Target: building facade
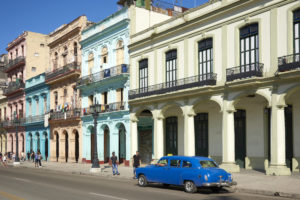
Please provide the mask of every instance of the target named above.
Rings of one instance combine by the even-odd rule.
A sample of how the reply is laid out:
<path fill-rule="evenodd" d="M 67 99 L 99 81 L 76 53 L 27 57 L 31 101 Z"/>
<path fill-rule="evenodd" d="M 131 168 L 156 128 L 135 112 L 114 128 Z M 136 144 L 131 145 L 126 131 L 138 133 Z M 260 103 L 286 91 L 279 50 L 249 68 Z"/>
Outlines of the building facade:
<path fill-rule="evenodd" d="M 108 163 L 113 151 L 119 158 L 119 163 L 123 163 L 128 166 L 131 160 L 130 147 L 130 130 L 128 101 L 129 83 L 129 58 L 128 47 L 130 40 L 129 35 L 142 31 L 162 21 L 171 18 L 166 13 L 153 11 L 149 1 L 139 1 L 137 5 L 130 1 L 119 1 L 118 3 L 124 7 L 122 9 L 105 19 L 83 31 L 81 44 L 83 52 L 82 73 L 82 78 L 78 81 L 77 86 L 81 91 L 82 99 L 82 120 L 83 124 L 82 128 L 83 134 L 83 161 L 90 162 L 93 160 L 94 146 L 94 123 L 93 118 L 89 110 L 90 106 L 94 104 L 101 104 L 101 111 L 97 120 L 97 147 L 100 163 Z"/>
<path fill-rule="evenodd" d="M 50 137 L 51 161 L 68 162 L 77 162 L 81 161 L 82 144 L 80 144 L 81 138 L 81 130 L 80 107 L 81 103 L 79 92 L 76 88 L 76 81 L 79 77 L 81 72 L 80 68 L 81 64 L 81 48 L 79 42 L 81 39 L 81 33 L 84 28 L 90 24 L 87 20 L 86 16 L 80 16 L 71 22 L 60 27 L 53 32 L 49 34 L 48 45 L 50 49 L 50 66 L 45 75 L 46 84 L 48 84 L 50 88 L 50 117 L 49 121 L 50 127 Z"/>
<path fill-rule="evenodd" d="M 25 122 L 26 138 L 26 148 L 25 153 L 31 153 L 32 151 L 36 153 L 41 152 L 43 159 L 46 160 L 50 157 L 50 130 L 48 120 L 48 116 L 50 105 L 50 93 L 49 86 L 45 82 L 45 73 L 41 73 L 43 74 L 38 75 L 27 80 L 25 86 L 26 110 L 26 118 Z"/>
<path fill-rule="evenodd" d="M 128 68 L 129 58 L 128 50 L 129 34 L 129 24 L 127 8 L 123 9 L 104 20 L 90 27 L 83 31 L 81 44 L 83 53 L 82 73 L 82 77 L 77 83 L 77 88 L 81 89 L 83 114 L 82 118 L 83 148 L 83 161 L 90 162 L 93 160 L 94 150 L 94 120 L 88 108 L 94 103 L 101 104 L 101 112 L 97 120 L 98 124 L 97 131 L 98 135 L 98 149 L 99 159 L 101 163 L 108 163 L 113 151 L 119 157 L 119 162 L 129 165 L 130 153 L 130 140 L 128 99 L 129 85 L 129 72 Z"/>
<path fill-rule="evenodd" d="M 38 73 L 39 68 L 47 65 L 48 61 L 48 56 L 46 44 L 47 42 L 47 36 L 42 34 L 26 31 L 13 41 L 9 43 L 6 49 L 8 52 L 8 62 L 4 68 L 4 71 L 7 75 L 8 83 L 8 87 L 4 90 L 4 94 L 7 98 L 7 108 L 4 115 L 6 118 L 4 124 L 4 126 L 7 132 L 7 152 L 12 152 L 16 153 L 16 134 L 18 131 L 18 146 L 19 152 L 17 153 L 25 152 L 25 128 L 24 124 L 25 120 L 25 83 L 28 73 L 32 71 Z"/>
<path fill-rule="evenodd" d="M 7 59 L 7 55 L 5 54 L 1 55 L 0 56 L 0 152 L 4 153 L 3 154 L 7 152 L 6 133 L 6 131 L 4 127 L 2 126 L 4 125 L 3 122 L 4 122 L 6 117 L 5 117 L 7 106 L 7 100 L 6 96 L 3 95 L 3 92 L 7 85 L 7 80 L 6 73 L 3 72 L 4 68 L 8 61 Z"/>
<path fill-rule="evenodd" d="M 131 35 L 130 54 L 130 91 L 129 96 L 131 127 L 131 155 L 138 149 L 141 153 L 151 146 L 142 146 L 140 141 L 147 141 L 153 144 L 153 154 L 152 159 L 158 159 L 165 154 L 208 156 L 214 158 L 228 171 L 237 172 L 240 168 L 265 170 L 267 174 L 282 175 L 289 175 L 293 171 L 299 171 L 300 153 L 300 138 L 299 125 L 300 111 L 299 96 L 300 92 L 299 71 L 299 52 L 300 2 L 293 0 L 245 1 L 224 0 L 220 1 L 211 1 L 143 32 Z"/>

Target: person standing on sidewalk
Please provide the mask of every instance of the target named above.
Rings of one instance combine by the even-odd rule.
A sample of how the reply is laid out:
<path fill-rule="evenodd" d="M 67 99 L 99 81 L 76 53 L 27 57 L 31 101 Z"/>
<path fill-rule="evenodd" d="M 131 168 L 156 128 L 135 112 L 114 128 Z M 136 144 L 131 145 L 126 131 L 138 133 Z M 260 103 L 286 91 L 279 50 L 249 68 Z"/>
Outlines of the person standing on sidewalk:
<path fill-rule="evenodd" d="M 32 151 L 31 156 L 32 162 L 35 162 L 35 153 L 36 152 Z"/>
<path fill-rule="evenodd" d="M 112 156 L 111 159 L 112 163 L 112 167 L 113 175 L 120 175 L 119 171 L 118 173 L 117 159 L 117 155 L 116 157 L 115 152 L 112 152 Z"/>
<path fill-rule="evenodd" d="M 134 175 L 133 177 L 135 180 L 136 176 L 136 167 L 137 169 L 140 165 L 141 161 L 139 153 L 139 151 L 136 151 L 136 153 L 133 157 L 133 173 Z"/>
<path fill-rule="evenodd" d="M 7 167 L 7 154 L 4 154 L 2 162 L 5 167 Z"/>
<path fill-rule="evenodd" d="M 42 156 L 40 150 L 38 153 L 38 161 L 39 167 L 42 167 L 41 160 L 42 162 Z"/>

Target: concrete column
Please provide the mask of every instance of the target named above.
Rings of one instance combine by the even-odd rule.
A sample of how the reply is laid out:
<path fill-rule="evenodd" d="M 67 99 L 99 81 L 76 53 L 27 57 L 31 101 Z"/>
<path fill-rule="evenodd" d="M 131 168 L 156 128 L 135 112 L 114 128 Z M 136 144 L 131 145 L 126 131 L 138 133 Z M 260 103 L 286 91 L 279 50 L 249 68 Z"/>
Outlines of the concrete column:
<path fill-rule="evenodd" d="M 164 139 L 163 122 L 164 118 L 161 116 L 155 116 L 154 119 L 154 150 L 155 160 L 157 160 L 164 156 Z"/>
<path fill-rule="evenodd" d="M 270 167 L 266 170 L 266 174 L 271 175 L 291 175 L 290 169 L 286 167 L 286 157 L 285 136 L 285 122 L 284 105 L 278 105 L 276 101 L 276 100 L 278 96 L 277 94 L 272 94 L 272 100 L 271 121 L 271 160 Z"/>
<path fill-rule="evenodd" d="M 186 106 L 182 108 L 183 112 L 184 120 L 184 155 L 187 156 L 195 156 L 195 135 L 194 120 L 195 112 L 194 114 L 193 106 Z"/>
<path fill-rule="evenodd" d="M 132 116 L 131 115 L 130 123 L 131 129 L 130 127 L 131 133 L 131 159 L 138 149 L 138 131 L 137 127 L 138 119 L 134 116 L 136 115 Z"/>
<path fill-rule="evenodd" d="M 65 155 L 65 141 L 66 143 L 65 139 L 59 139 L 59 162 L 66 162 Z"/>
<path fill-rule="evenodd" d="M 234 108 L 229 108 L 228 110 L 228 104 L 229 104 L 225 99 L 224 102 L 224 106 L 222 124 L 222 164 L 219 166 L 229 172 L 239 172 L 240 170 L 239 166 L 235 164 L 235 147 L 234 118 Z"/>
<path fill-rule="evenodd" d="M 50 144 L 50 161 L 52 162 L 56 162 L 56 139 L 54 138 L 49 142 Z"/>
<path fill-rule="evenodd" d="M 68 162 L 74 163 L 76 162 L 75 155 L 75 139 L 69 139 L 69 155 Z"/>

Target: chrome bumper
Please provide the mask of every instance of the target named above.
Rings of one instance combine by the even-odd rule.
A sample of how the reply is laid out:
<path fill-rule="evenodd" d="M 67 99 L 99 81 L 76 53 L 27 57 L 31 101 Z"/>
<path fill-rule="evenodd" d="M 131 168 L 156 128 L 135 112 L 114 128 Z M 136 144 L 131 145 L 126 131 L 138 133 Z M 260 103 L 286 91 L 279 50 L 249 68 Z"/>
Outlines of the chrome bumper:
<path fill-rule="evenodd" d="M 205 187 L 229 187 L 235 185 L 237 185 L 237 182 L 233 181 L 231 182 L 222 182 L 208 183 L 203 183 L 202 186 Z"/>

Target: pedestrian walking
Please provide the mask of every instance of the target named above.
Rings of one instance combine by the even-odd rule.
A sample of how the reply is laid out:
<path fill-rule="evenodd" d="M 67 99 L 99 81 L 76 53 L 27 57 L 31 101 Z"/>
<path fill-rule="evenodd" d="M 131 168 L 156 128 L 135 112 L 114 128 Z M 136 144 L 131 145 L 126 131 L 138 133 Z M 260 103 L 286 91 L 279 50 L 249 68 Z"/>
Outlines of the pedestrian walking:
<path fill-rule="evenodd" d="M 41 162 L 42 158 L 41 152 L 38 152 L 38 161 L 39 167 L 43 167 L 42 166 Z"/>
<path fill-rule="evenodd" d="M 136 151 L 136 153 L 133 157 L 133 173 L 134 175 L 133 177 L 135 180 L 136 176 L 136 167 L 137 169 L 140 165 L 141 163 L 140 154 L 139 156 L 139 151 Z"/>
<path fill-rule="evenodd" d="M 119 171 L 118 173 L 117 157 L 115 154 L 115 152 L 112 152 L 112 156 L 111 159 L 112 163 L 112 167 L 113 175 L 120 175 Z"/>
<path fill-rule="evenodd" d="M 5 154 L 2 159 L 2 162 L 5 167 L 7 167 L 7 154 Z"/>
<path fill-rule="evenodd" d="M 31 156 L 32 162 L 35 162 L 35 153 L 36 152 L 32 151 Z"/>
<path fill-rule="evenodd" d="M 34 158 L 35 160 L 35 167 L 38 167 L 38 153 L 36 153 Z"/>
<path fill-rule="evenodd" d="M 25 162 L 23 161 L 25 161 L 25 156 L 24 152 L 21 152 L 21 161 Z"/>
<path fill-rule="evenodd" d="M 30 161 L 30 157 L 31 155 L 29 151 L 27 153 L 27 160 Z"/>

